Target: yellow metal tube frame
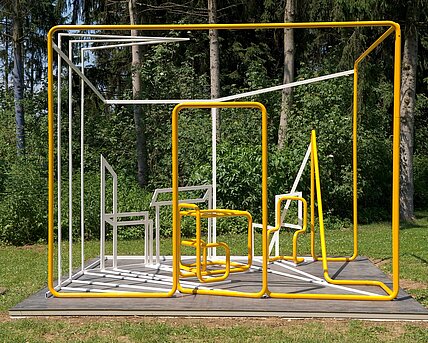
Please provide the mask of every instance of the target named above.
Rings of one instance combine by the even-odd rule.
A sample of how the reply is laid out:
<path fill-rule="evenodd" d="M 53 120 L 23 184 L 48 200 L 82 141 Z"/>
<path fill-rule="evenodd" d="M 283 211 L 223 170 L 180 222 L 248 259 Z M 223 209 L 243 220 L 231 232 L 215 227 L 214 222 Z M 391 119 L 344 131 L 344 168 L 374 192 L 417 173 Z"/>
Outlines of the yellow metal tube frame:
<path fill-rule="evenodd" d="M 253 248 L 252 229 L 252 216 L 248 211 L 224 209 L 214 209 L 200 210 L 198 206 L 193 204 L 189 204 L 181 203 L 179 208 L 190 207 L 194 209 L 193 211 L 180 211 L 180 216 L 194 216 L 199 222 L 201 218 L 244 217 L 247 219 L 247 263 L 245 264 L 231 261 L 230 264 L 233 267 L 230 271 L 230 273 L 247 271 L 251 267 L 253 258 L 252 255 Z M 216 247 L 216 243 L 201 243 L 200 233 L 198 239 L 198 233 L 196 239 L 202 246 L 207 244 L 207 247 Z M 204 264 L 207 265 L 225 264 L 225 261 L 215 260 L 217 261 L 209 261 Z M 207 275 L 214 275 L 224 271 L 207 271 Z M 229 249 L 228 245 L 222 242 L 221 247 Z M 193 266 L 193 264 L 188 265 L 181 263 L 184 268 Z M 194 246 L 194 244 L 190 242 L 186 243 L 183 245 Z M 196 225 L 196 229 L 200 231 L 200 223 Z M 206 260 L 206 250 L 204 259 Z M 202 270 L 205 268 L 202 264 Z"/>
<path fill-rule="evenodd" d="M 210 243 L 205 243 L 202 239 L 199 243 L 199 245 L 202 249 L 202 263 L 196 259 L 196 263 L 188 264 L 180 263 L 180 277 L 197 277 L 200 281 L 204 283 L 221 281 L 225 280 L 229 276 L 231 271 L 230 248 L 226 243 L 222 242 Z M 210 248 L 225 248 L 225 260 L 208 261 L 207 256 L 207 249 Z M 195 238 L 191 240 L 182 240 L 181 244 L 185 246 L 193 247 L 197 249 L 198 242 Z M 223 265 L 226 267 L 223 269 L 207 270 L 207 266 L 213 266 L 216 265 Z M 222 276 L 205 278 L 207 276 L 215 275 L 217 274 L 223 274 Z M 189 272 L 183 272 L 181 269 L 188 271 Z M 201 258 L 200 256 L 196 256 L 196 258 Z"/>
<path fill-rule="evenodd" d="M 307 226 L 307 203 L 305 199 L 301 197 L 295 196 L 285 195 L 280 198 L 276 205 L 277 209 L 276 212 L 277 216 L 276 220 L 277 226 L 273 228 L 268 230 L 268 236 L 273 233 L 277 231 L 281 228 L 281 206 L 282 202 L 287 200 L 298 201 L 302 202 L 303 206 L 303 220 L 302 229 L 295 231 L 293 235 L 292 244 L 292 256 L 279 256 L 269 257 L 269 262 L 281 260 L 292 260 L 296 264 L 300 263 L 304 261 L 304 257 L 297 257 L 297 240 L 299 235 L 306 232 Z"/>
<path fill-rule="evenodd" d="M 394 88 L 393 142 L 393 178 L 392 183 L 393 187 L 392 208 L 392 248 L 393 286 L 392 290 L 382 282 L 372 281 L 370 285 L 380 286 L 389 296 L 387 300 L 395 298 L 399 290 L 399 206 L 398 202 L 399 182 L 399 153 L 400 127 L 399 112 L 400 90 L 400 69 L 401 57 L 400 53 L 401 39 L 401 35 L 398 23 L 396 26 L 392 26 L 385 32 L 358 57 L 354 63 L 353 100 L 353 113 L 352 126 L 353 148 L 353 254 L 348 257 L 330 257 L 320 258 L 316 255 L 315 248 L 315 208 L 314 204 L 315 194 L 315 166 L 311 157 L 311 254 L 314 260 L 324 260 L 328 262 L 353 261 L 358 255 L 358 189 L 357 185 L 358 175 L 358 146 L 357 142 L 358 132 L 358 86 L 359 66 L 364 59 L 390 35 L 395 32 Z M 362 280 L 350 283 L 345 280 L 333 280 L 328 276 L 328 272 L 324 268 L 326 281 L 334 284 L 367 285 L 367 282 Z"/>
<path fill-rule="evenodd" d="M 280 298 L 313 299 L 351 300 L 374 300 L 378 301 L 385 300 L 393 300 L 396 296 L 395 292 L 388 287 L 383 282 L 370 280 L 335 280 L 330 277 L 328 271 L 328 262 L 324 227 L 322 203 L 320 180 L 316 136 L 314 129 L 311 134 L 311 149 L 313 172 L 310 173 L 315 175 L 315 182 L 319 221 L 320 231 L 320 235 L 322 258 L 321 256 L 324 277 L 327 282 L 338 285 L 354 285 L 377 286 L 381 287 L 388 295 L 360 295 L 338 294 L 304 294 L 288 293 L 272 292 L 268 289 L 268 295 L 273 298 Z"/>
<path fill-rule="evenodd" d="M 319 168 L 317 148 L 316 136 L 315 131 L 312 131 L 311 136 L 311 144 L 312 150 L 311 152 L 313 157 L 316 189 L 319 221 L 320 230 L 320 234 L 322 257 L 322 262 L 324 273 L 324 277 L 326 281 L 332 284 L 343 285 L 356 285 L 379 286 L 390 296 L 394 293 L 388 286 L 386 286 L 383 282 L 370 280 L 336 280 L 331 278 L 328 273 L 328 261 L 326 248 L 325 233 L 323 217 L 322 202 L 320 181 Z M 369 296 L 370 300 L 384 300 L 385 296 L 379 296 L 379 299 L 373 299 L 373 296 Z M 358 296 L 361 297 L 367 297 L 367 296 Z"/>
<path fill-rule="evenodd" d="M 353 107 L 352 130 L 353 154 L 353 213 L 353 255 L 346 257 L 327 257 L 328 261 L 336 262 L 345 261 L 353 261 L 358 255 L 358 192 L 357 182 L 358 176 L 358 166 L 357 162 L 358 154 L 357 144 L 358 114 L 358 69 L 360 64 L 368 55 L 371 52 L 383 42 L 388 37 L 395 31 L 395 27 L 391 27 L 384 33 L 359 56 L 354 63 L 353 97 Z M 314 260 L 320 260 L 319 256 L 316 255 L 315 248 L 314 217 L 314 208 L 311 201 L 311 254 Z M 311 199 L 314 199 L 314 194 L 312 193 L 314 180 L 312 171 L 313 165 L 311 162 Z"/>
<path fill-rule="evenodd" d="M 349 22 L 279 23 L 225 24 L 191 24 L 183 25 L 179 24 L 163 25 L 61 25 L 51 28 L 47 36 L 48 70 L 48 289 L 56 297 L 157 297 L 173 296 L 178 286 L 178 268 L 177 251 L 180 243 L 176 241 L 177 235 L 173 233 L 173 283 L 170 293 L 139 293 L 133 292 L 121 293 L 117 292 L 101 293 L 61 293 L 55 290 L 54 285 L 54 194 L 55 190 L 54 173 L 54 154 L 55 150 L 54 139 L 54 119 L 53 40 L 55 33 L 66 30 L 155 30 L 159 31 L 180 30 L 208 30 L 212 29 L 223 30 L 263 29 L 310 28 L 316 29 L 325 28 L 356 27 L 388 27 L 387 31 L 368 49 L 360 57 L 355 63 L 354 90 L 353 143 L 353 186 L 354 238 L 354 252 L 352 256 L 340 260 L 352 260 L 358 255 L 357 229 L 357 127 L 357 90 L 358 64 L 389 35 L 395 31 L 394 66 L 393 136 L 392 197 L 392 257 L 393 291 L 389 298 L 393 298 L 398 294 L 399 286 L 399 186 L 400 164 L 400 100 L 401 32 L 399 24 L 391 21 L 351 21 Z M 316 258 L 314 247 L 314 223 L 311 216 L 311 253 Z M 266 203 L 266 213 L 263 207 L 263 229 L 267 229 L 267 201 Z M 178 206 L 176 206 L 173 215 L 173 221 L 176 225 L 178 221 Z M 267 273 L 263 278 L 262 290 L 267 289 Z M 173 196 L 173 201 L 178 205 L 178 193 Z M 200 106 L 208 109 L 213 103 Z M 314 190 L 311 186 L 311 199 L 314 195 Z M 311 214 L 315 210 L 311 202 Z M 262 181 L 268 184 L 264 175 Z M 268 242 L 263 242 L 263 250 Z M 327 260 L 338 260 L 332 257 Z M 264 233 L 263 238 L 267 238 Z"/>
<path fill-rule="evenodd" d="M 181 230 L 181 218 L 184 216 L 191 216 L 195 217 L 196 223 L 196 238 L 189 240 L 182 240 L 180 244 L 195 248 L 196 252 L 196 263 L 189 265 L 181 262 L 181 256 L 179 257 L 180 263 L 180 277 L 192 277 L 197 276 L 200 282 L 204 283 L 222 281 L 228 277 L 230 273 L 230 250 L 227 244 L 222 242 L 210 243 L 205 243 L 201 237 L 201 211 L 197 205 L 183 203 L 179 205 L 179 209 L 190 208 L 190 211 L 180 211 L 180 232 Z M 207 260 L 207 249 L 213 247 L 223 247 L 225 250 L 225 261 L 215 261 L 208 263 Z M 207 271 L 207 265 L 216 265 L 218 264 L 225 265 L 225 268 L 220 270 L 211 270 Z M 211 276 L 217 274 L 224 274 L 215 278 Z M 181 273 L 182 268 L 183 269 L 187 270 L 187 273 Z M 209 278 L 205 276 L 210 276 Z"/>
<path fill-rule="evenodd" d="M 246 292 L 217 289 L 212 290 L 204 289 L 192 289 L 183 287 L 178 280 L 178 290 L 183 293 L 190 294 L 200 294 L 255 298 L 261 297 L 266 293 L 267 287 L 267 254 L 268 250 L 267 243 L 267 225 L 268 217 L 267 194 L 267 114 L 266 109 L 261 103 L 255 102 L 191 102 L 178 104 L 174 109 L 172 116 L 172 173 L 173 185 L 172 189 L 173 193 L 173 218 L 175 218 L 173 224 L 173 233 L 177 242 L 181 241 L 180 225 L 179 216 L 180 206 L 178 202 L 178 116 L 180 111 L 187 108 L 251 108 L 260 110 L 262 119 L 262 225 L 262 283 L 260 291 L 256 292 Z M 217 217 L 242 216 L 247 217 L 249 225 L 247 246 L 248 250 L 248 264 L 244 266 L 231 263 L 233 267 L 229 272 L 246 270 L 251 266 L 252 260 L 252 219 L 250 214 L 246 211 L 242 211 L 222 209 L 208 209 L 210 210 L 188 211 L 184 214 L 183 210 L 181 215 L 187 214 L 197 216 L 197 212 L 200 213 L 198 220 L 202 217 L 209 218 Z M 177 261 L 181 259 L 179 246 L 176 252 L 178 256 Z M 200 275 L 204 274 L 199 264 Z M 218 270 L 214 273 L 223 273 L 223 270 Z"/>

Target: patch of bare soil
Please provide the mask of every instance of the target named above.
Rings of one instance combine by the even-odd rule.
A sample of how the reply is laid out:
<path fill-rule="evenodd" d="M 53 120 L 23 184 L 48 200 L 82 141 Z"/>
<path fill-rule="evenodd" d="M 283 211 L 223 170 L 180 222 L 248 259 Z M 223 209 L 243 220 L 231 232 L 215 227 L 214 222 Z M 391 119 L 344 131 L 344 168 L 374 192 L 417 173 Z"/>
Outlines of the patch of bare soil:
<path fill-rule="evenodd" d="M 64 322 L 83 325 L 92 322 L 115 323 L 122 322 L 133 323 L 164 324 L 174 326 L 183 326 L 198 327 L 202 326 L 208 328 L 228 328 L 236 326 L 259 327 L 277 328 L 280 327 L 297 327 L 309 323 L 316 323 L 324 326 L 327 331 L 342 331 L 345 322 L 352 321 L 348 319 L 292 319 L 273 317 L 259 318 L 231 317 L 145 317 L 141 316 L 125 317 L 90 317 L 71 317 L 58 319 Z M 395 328 L 400 331 L 400 327 L 405 326 L 407 322 L 388 321 L 384 322 L 370 321 L 363 321 L 364 325 L 371 326 L 381 325 L 390 328 Z M 411 322 L 413 324 L 428 328 L 428 322 Z"/>
<path fill-rule="evenodd" d="M 15 249 L 20 250 L 31 250 L 35 251 L 40 252 L 46 251 L 47 249 L 46 245 L 40 244 L 36 244 L 32 245 L 27 245 L 15 247 Z"/>
<path fill-rule="evenodd" d="M 387 264 L 391 261 L 391 258 L 384 258 L 382 259 L 370 259 L 372 263 L 376 266 L 380 268 L 381 267 Z"/>
<path fill-rule="evenodd" d="M 11 321 L 11 320 L 8 313 L 6 312 L 0 312 L 0 323 L 5 322 Z"/>
<path fill-rule="evenodd" d="M 185 326 L 194 328 L 203 327 L 210 329 L 229 328 L 233 327 L 264 328 L 280 330 L 300 330 L 309 324 L 319 326 L 321 330 L 335 333 L 339 332 L 345 334 L 350 330 L 350 323 L 352 320 L 346 319 L 342 320 L 338 319 L 297 319 L 275 318 L 215 318 L 211 317 L 207 318 L 149 317 L 92 317 L 79 317 L 55 318 L 55 322 L 61 322 L 67 327 L 74 327 L 76 332 L 73 332 L 73 337 L 78 338 L 81 333 L 80 331 L 92 323 L 102 323 L 103 325 L 94 332 L 92 338 L 109 336 L 114 337 L 114 329 L 117 324 L 124 323 L 133 324 L 131 323 L 164 324 L 173 327 Z M 397 321 L 377 322 L 363 321 L 362 324 L 366 327 L 378 331 L 379 341 L 385 335 L 397 340 L 408 331 L 408 325 L 420 327 L 424 330 L 428 330 L 428 322 L 401 322 Z M 51 342 L 56 341 L 58 337 L 58 333 L 47 332 L 43 338 L 46 342 Z M 6 312 L 0 313 L 0 322 L 9 322 L 17 320 L 15 319 L 10 319 Z M 116 337 L 117 342 L 129 343 L 129 338 L 126 336 Z M 47 317 L 30 319 L 35 323 L 39 320 L 46 320 Z"/>
<path fill-rule="evenodd" d="M 400 279 L 400 287 L 404 289 L 405 290 L 418 290 L 428 288 L 428 284 L 426 283 L 415 281 L 404 279 Z"/>
<path fill-rule="evenodd" d="M 400 287 L 404 289 L 405 290 L 415 290 L 428 288 L 428 284 L 426 283 L 404 279 L 400 279 Z M 379 267 L 379 268 L 387 264 L 391 261 L 391 258 L 386 258 L 382 259 L 371 259 L 372 263 Z M 387 275 L 391 277 L 391 273 Z"/>

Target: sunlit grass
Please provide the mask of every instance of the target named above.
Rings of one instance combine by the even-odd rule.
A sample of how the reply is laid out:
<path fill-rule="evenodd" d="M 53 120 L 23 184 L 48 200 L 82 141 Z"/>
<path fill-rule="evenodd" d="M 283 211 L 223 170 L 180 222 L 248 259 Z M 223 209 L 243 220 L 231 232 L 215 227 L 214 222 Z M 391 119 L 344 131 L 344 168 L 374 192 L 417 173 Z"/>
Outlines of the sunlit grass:
<path fill-rule="evenodd" d="M 59 320 L 45 319 L 27 319 L 16 321 L 5 320 L 0 322 L 0 341 L 5 342 L 109 342 L 231 342 L 353 342 L 361 342 L 426 342 L 428 338 L 428 323 L 403 323 L 391 322 L 378 323 L 372 322 L 324 320 L 288 321 L 279 318 L 271 319 L 223 319 L 219 318 L 181 319 L 168 318 L 164 319 L 124 318 L 92 318 L 70 319 L 64 318 Z"/>
<path fill-rule="evenodd" d="M 161 320 L 93 319 L 88 320 L 66 319 L 57 320 L 37 319 L 14 321 L 7 319 L 7 310 L 46 285 L 47 275 L 47 247 L 43 243 L 30 246 L 22 247 L 0 246 L 0 288 L 6 288 L 6 293 L 0 296 L 0 342 L 31 342 L 64 341 L 65 337 L 71 342 L 110 342 L 114 341 L 145 342 L 170 342 L 178 340 L 208 342 L 220 341 L 225 342 L 271 341 L 276 342 L 301 342 L 305 341 L 330 342 L 334 341 L 349 342 L 397 341 L 404 342 L 428 342 L 428 324 L 379 324 L 354 321 L 339 322 L 333 321 L 318 321 L 288 322 L 278 319 L 275 323 L 260 321 L 238 320 L 231 325 L 227 325 L 220 320 L 185 321 L 173 320 Z M 416 223 L 403 225 L 400 231 L 400 276 L 402 281 L 413 282 L 413 286 L 407 291 L 428 308 L 428 214 L 418 215 Z M 390 223 L 367 224 L 359 227 L 359 254 L 381 262 L 378 266 L 387 273 L 391 273 L 391 230 Z M 327 254 L 344 256 L 352 254 L 352 228 L 329 230 L 327 227 Z M 218 237 L 218 241 L 223 241 L 229 243 L 232 255 L 245 255 L 247 238 L 245 234 L 231 234 Z M 119 254 L 142 255 L 143 251 L 143 240 L 123 240 L 118 243 Z M 85 245 L 85 260 L 99 256 L 99 242 L 89 240 Z M 282 232 L 281 237 L 281 253 L 290 253 L 292 232 Z M 309 254 L 309 234 L 299 238 L 299 254 Z M 161 253 L 168 256 L 172 253 L 172 238 L 162 238 L 161 243 Z M 74 242 L 73 247 L 73 268 L 80 266 L 80 242 Z M 63 242 L 63 274 L 68 271 L 68 242 Z M 260 234 L 255 235 L 255 254 L 261 254 Z M 106 242 L 106 252 L 111 255 L 112 243 Z M 192 249 L 184 249 L 183 254 L 193 254 Z"/>

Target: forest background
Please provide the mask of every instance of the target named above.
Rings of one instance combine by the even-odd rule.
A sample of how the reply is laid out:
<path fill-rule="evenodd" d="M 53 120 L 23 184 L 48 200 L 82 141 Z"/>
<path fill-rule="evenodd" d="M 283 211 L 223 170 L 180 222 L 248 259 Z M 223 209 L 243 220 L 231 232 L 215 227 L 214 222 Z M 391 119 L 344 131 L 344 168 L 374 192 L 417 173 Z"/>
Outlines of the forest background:
<path fill-rule="evenodd" d="M 214 0 L 162 1 L 2 0 L 0 7 L 1 42 L 0 53 L 0 243 L 20 245 L 43 241 L 47 238 L 47 126 L 46 33 L 53 25 L 70 23 L 107 24 L 222 23 L 306 21 L 393 20 L 402 25 L 403 37 L 402 101 L 408 106 L 401 109 L 403 136 L 408 141 L 402 143 L 402 163 L 403 173 L 401 199 L 403 220 L 413 220 L 413 208 L 427 209 L 428 200 L 428 17 L 426 1 L 324 0 L 291 1 L 253 0 L 248 1 Z M 191 42 L 160 44 L 139 49 L 137 58 L 131 48 L 101 50 L 88 60 L 86 74 L 108 98 L 119 99 L 211 98 L 248 91 L 351 69 L 356 58 L 384 32 L 379 28 L 290 30 L 272 30 L 167 32 L 169 37 L 189 37 Z M 269 170 L 270 208 L 273 213 L 273 195 L 289 191 L 308 145 L 310 130 L 315 128 L 318 137 L 324 208 L 330 229 L 350 226 L 352 219 L 352 147 L 351 126 L 352 104 L 352 77 L 343 77 L 294 88 L 292 92 L 270 93 L 247 99 L 265 103 L 269 114 Z M 99 236 L 99 156 L 103 153 L 119 175 L 119 210 L 148 210 L 151 194 L 155 188 L 171 186 L 171 105 L 105 106 L 91 92 L 86 92 L 85 123 L 85 187 L 87 191 L 85 221 L 87 239 Z M 362 65 L 359 98 L 359 220 L 364 223 L 391 219 L 393 37 L 389 37 Z M 261 160 L 259 113 L 223 109 L 218 124 L 218 207 L 246 209 L 260 220 Z M 180 119 L 180 186 L 211 183 L 211 122 L 208 111 L 187 112 Z M 74 209 L 77 214 L 79 206 L 79 136 L 73 144 Z M 170 235 L 170 216 L 165 214 L 162 225 L 162 235 Z M 309 173 L 306 169 L 300 188 L 307 196 L 309 189 Z M 123 233 L 124 238 L 135 238 L 142 233 L 137 228 Z M 69 224 L 65 208 L 62 225 L 66 237 Z M 72 86 L 75 94 L 79 94 L 79 80 L 75 76 Z M 67 165 L 66 137 L 64 137 L 63 164 Z M 75 111 L 79 114 L 79 101 L 77 97 L 72 100 Z M 81 125 L 77 114 L 72 124 L 76 129 Z M 241 230 L 220 225 L 219 231 Z M 76 236 L 80 227 L 78 215 L 75 221 Z M 136 92 L 136 77 L 141 83 Z M 69 182 L 66 175 L 62 181 L 65 185 Z M 62 196 L 67 199 L 67 186 Z M 149 31 L 145 35 L 159 35 Z M 67 122 L 62 130 L 67 133 Z"/>

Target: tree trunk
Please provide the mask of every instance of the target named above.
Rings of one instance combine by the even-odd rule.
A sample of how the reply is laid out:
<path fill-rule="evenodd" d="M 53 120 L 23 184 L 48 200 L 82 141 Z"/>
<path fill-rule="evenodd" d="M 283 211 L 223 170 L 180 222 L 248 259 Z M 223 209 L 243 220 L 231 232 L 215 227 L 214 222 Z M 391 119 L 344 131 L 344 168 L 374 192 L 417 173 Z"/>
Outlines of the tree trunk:
<path fill-rule="evenodd" d="M 31 97 L 35 96 L 34 95 L 34 85 L 35 77 L 34 64 L 35 66 L 34 59 L 34 50 L 32 50 L 31 55 L 30 63 L 29 69 L 30 67 L 30 87 L 29 92 Z M 31 48 L 33 48 L 32 46 Z M 28 66 L 27 67 L 28 69 Z"/>
<path fill-rule="evenodd" d="M 400 110 L 401 122 L 400 145 L 400 212 L 401 220 L 410 221 L 414 221 L 414 208 L 413 197 L 414 193 L 413 176 L 413 159 L 414 137 L 414 118 L 415 104 L 416 84 L 417 62 L 418 40 L 417 30 L 415 25 L 417 13 L 413 5 L 409 3 L 407 11 L 404 33 L 404 45 L 402 61 L 401 92 L 401 101 Z"/>
<path fill-rule="evenodd" d="M 5 34 L 6 32 L 5 41 L 5 48 L 4 67 L 4 78 L 5 88 L 7 92 L 9 88 L 9 35 L 9 25 L 8 18 L 5 18 Z"/>
<path fill-rule="evenodd" d="M 284 69 L 283 82 L 284 84 L 293 82 L 294 78 L 294 34 L 293 29 L 284 29 Z M 287 88 L 282 91 L 282 98 L 280 118 L 278 133 L 278 148 L 283 148 L 286 142 L 287 128 L 288 115 L 290 111 L 292 103 L 292 88 Z M 285 0 L 284 18 L 284 22 L 294 22 L 295 6 L 295 0 Z"/>
<path fill-rule="evenodd" d="M 16 131 L 17 143 L 17 151 L 18 155 L 25 155 L 25 126 L 23 102 L 24 96 L 24 87 L 23 64 L 23 30 L 20 7 L 20 0 L 15 0 L 14 4 L 13 19 L 13 56 L 14 60 L 13 75 L 14 99 L 15 109 Z"/>
<path fill-rule="evenodd" d="M 133 105 L 134 117 L 134 121 L 136 132 L 136 142 L 137 164 L 138 169 L 137 174 L 138 182 L 141 187 L 146 186 L 148 182 L 148 175 L 147 152 L 145 128 L 145 119 L 143 115 L 141 105 Z M 137 44 L 132 47 L 132 79 L 133 99 L 135 100 L 141 98 L 141 81 L 139 69 L 141 65 L 140 47 Z M 129 10 L 130 22 L 132 24 L 138 24 L 136 12 L 136 0 L 128 0 L 128 6 Z M 131 36 L 138 36 L 138 30 L 131 30 Z"/>
<path fill-rule="evenodd" d="M 211 90 L 211 98 L 220 98 L 220 72 L 219 49 L 218 34 L 218 30 L 209 30 L 209 37 L 210 45 L 209 43 L 210 57 L 210 68 Z M 213 24 L 217 23 L 217 5 L 216 0 L 208 0 L 208 15 L 209 23 Z M 216 141 L 220 143 L 221 133 L 220 124 L 221 122 L 220 111 L 221 110 L 217 109 L 216 114 Z"/>

